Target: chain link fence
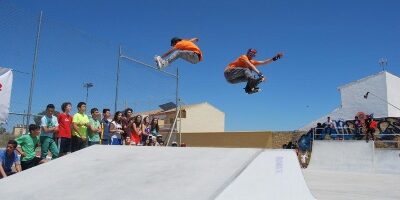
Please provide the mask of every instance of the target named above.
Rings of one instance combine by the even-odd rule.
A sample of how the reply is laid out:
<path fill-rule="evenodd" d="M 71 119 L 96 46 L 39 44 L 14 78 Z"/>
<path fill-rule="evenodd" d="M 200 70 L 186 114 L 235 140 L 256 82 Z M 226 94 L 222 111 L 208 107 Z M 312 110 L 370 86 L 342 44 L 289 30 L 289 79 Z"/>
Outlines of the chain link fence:
<path fill-rule="evenodd" d="M 64 102 L 71 102 L 73 106 L 72 114 L 77 112 L 76 106 L 78 102 L 86 101 L 88 110 L 95 107 L 99 109 L 109 108 L 112 112 L 130 107 L 136 112 L 143 112 L 159 109 L 159 105 L 171 102 L 176 103 L 178 98 L 177 76 L 170 76 L 165 73 L 177 74 L 177 68 L 172 66 L 163 71 L 152 69 L 137 62 L 133 62 L 126 57 L 138 59 L 153 66 L 153 53 L 147 52 L 124 45 L 114 43 L 68 24 L 54 20 L 44 12 L 40 21 L 39 19 L 40 13 L 34 13 L 17 7 L 8 1 L 3 1 L 0 5 L 0 43 L 5 50 L 0 51 L 0 66 L 14 69 L 14 78 L 9 117 L 6 123 L 1 125 L 1 132 L 13 135 L 23 134 L 25 125 L 33 122 L 45 108 L 47 104 L 54 104 L 57 110 L 61 110 L 60 106 Z M 29 123 L 27 121 L 27 113 L 29 102 L 29 93 L 31 86 L 32 67 L 34 62 L 35 47 L 37 41 L 37 58 L 31 106 L 31 115 Z M 92 87 L 85 87 L 89 82 Z"/>

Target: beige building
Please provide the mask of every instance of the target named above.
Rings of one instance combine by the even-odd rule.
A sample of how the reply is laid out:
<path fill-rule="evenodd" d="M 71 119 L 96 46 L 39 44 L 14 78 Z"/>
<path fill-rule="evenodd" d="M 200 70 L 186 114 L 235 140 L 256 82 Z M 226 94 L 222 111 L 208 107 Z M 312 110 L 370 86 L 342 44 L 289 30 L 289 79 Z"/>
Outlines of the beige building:
<path fill-rule="evenodd" d="M 186 105 L 181 106 L 181 119 L 177 121 L 179 127 L 181 127 L 181 133 L 190 132 L 224 132 L 225 118 L 225 113 L 221 111 L 207 102 L 203 102 L 198 104 Z M 168 110 L 164 110 L 160 109 L 151 111 L 137 113 L 145 116 L 148 115 L 159 118 L 159 124 L 161 129 L 165 131 L 169 130 L 173 123 L 176 115 L 176 108 Z"/>

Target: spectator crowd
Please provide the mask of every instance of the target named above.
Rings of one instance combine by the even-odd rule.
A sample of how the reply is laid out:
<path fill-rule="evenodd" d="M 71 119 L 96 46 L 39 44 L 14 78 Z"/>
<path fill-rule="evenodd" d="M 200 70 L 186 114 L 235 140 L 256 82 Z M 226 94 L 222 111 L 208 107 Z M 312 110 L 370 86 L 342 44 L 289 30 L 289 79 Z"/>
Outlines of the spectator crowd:
<path fill-rule="evenodd" d="M 40 125 L 34 124 L 30 124 L 28 128 L 28 133 L 20 136 L 14 140 L 8 141 L 6 150 L 0 150 L 0 178 L 4 178 L 13 174 L 33 167 L 43 163 L 47 162 L 49 151 L 53 159 L 80 150 L 88 146 L 95 145 L 124 145 L 147 146 L 164 146 L 163 140 L 158 123 L 158 118 L 148 116 L 134 115 L 133 109 L 128 108 L 123 111 L 117 111 L 111 119 L 110 109 L 104 108 L 101 114 L 98 108 L 91 108 L 89 117 L 86 113 L 86 102 L 79 102 L 77 105 L 78 112 L 71 116 L 72 105 L 70 102 L 66 102 L 61 105 L 62 112 L 55 116 L 55 106 L 52 104 L 48 104 L 45 111 L 45 115 L 40 119 Z M 36 154 L 36 150 L 40 145 L 40 156 Z M 14 165 L 15 170 L 11 170 Z"/>

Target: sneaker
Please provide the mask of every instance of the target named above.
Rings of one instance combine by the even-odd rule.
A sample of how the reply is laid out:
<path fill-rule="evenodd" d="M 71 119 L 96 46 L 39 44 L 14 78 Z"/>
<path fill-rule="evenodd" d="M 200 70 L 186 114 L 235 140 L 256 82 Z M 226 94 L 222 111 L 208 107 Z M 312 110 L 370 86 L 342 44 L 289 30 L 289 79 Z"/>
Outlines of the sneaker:
<path fill-rule="evenodd" d="M 159 70 L 160 68 L 160 70 L 165 67 L 165 61 L 159 56 L 155 56 L 154 59 Z"/>

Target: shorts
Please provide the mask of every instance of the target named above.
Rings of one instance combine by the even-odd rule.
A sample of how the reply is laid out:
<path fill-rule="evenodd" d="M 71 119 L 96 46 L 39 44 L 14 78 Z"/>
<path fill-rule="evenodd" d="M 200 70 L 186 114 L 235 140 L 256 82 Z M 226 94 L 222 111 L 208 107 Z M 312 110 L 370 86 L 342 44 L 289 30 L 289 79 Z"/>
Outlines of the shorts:
<path fill-rule="evenodd" d="M 40 161 L 42 161 L 42 159 L 38 157 L 34 157 L 33 159 L 26 161 L 21 161 L 21 166 L 22 170 L 25 170 L 36 166 L 40 164 Z"/>
<path fill-rule="evenodd" d="M 59 153 L 63 154 L 67 154 L 67 153 L 71 152 L 71 138 L 64 138 L 62 137 L 57 139 L 57 144 L 59 149 Z"/>

